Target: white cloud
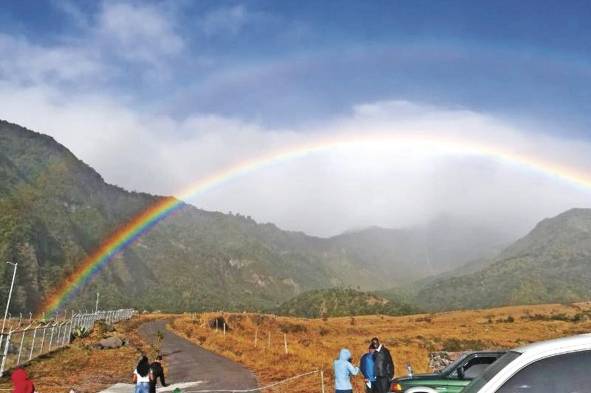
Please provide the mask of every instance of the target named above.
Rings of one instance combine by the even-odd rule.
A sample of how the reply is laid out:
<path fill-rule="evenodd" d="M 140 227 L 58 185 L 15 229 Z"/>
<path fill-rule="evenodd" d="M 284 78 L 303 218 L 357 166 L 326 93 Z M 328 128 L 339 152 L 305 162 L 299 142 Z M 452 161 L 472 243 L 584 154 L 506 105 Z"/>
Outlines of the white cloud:
<path fill-rule="evenodd" d="M 63 46 L 45 47 L 33 44 L 23 38 L 15 37 L 0 33 L 0 51 L 4 55 L 0 57 L 0 80 L 10 80 L 22 83 L 37 83 L 49 81 L 56 82 L 64 82 L 81 81 L 89 77 L 97 78 L 105 68 L 89 50 L 73 46 Z"/>
<path fill-rule="evenodd" d="M 274 222 L 285 228 L 303 230 L 312 234 L 329 235 L 354 227 L 373 225 L 396 227 L 419 224 L 443 214 L 452 214 L 518 232 L 526 230 L 538 220 L 574 206 L 590 206 L 591 193 L 552 176 L 515 163 L 477 154 L 472 150 L 441 145 L 415 143 L 418 136 L 434 141 L 447 138 L 468 145 L 479 144 L 553 162 L 587 171 L 591 170 L 591 145 L 549 137 L 532 139 L 530 135 L 492 117 L 470 111 L 442 109 L 403 102 L 380 102 L 359 106 L 348 116 L 320 123 L 309 129 L 267 129 L 258 125 L 208 114 L 197 114 L 181 122 L 167 117 L 142 114 L 105 97 L 97 96 L 63 100 L 59 92 L 48 88 L 11 89 L 8 85 L 0 85 L 0 117 L 52 135 L 105 176 L 106 180 L 126 188 L 163 194 L 176 194 L 197 181 L 223 168 L 282 149 L 319 140 L 350 140 L 357 136 L 360 143 L 350 143 L 287 160 L 281 160 L 226 182 L 190 200 L 199 207 L 214 210 L 241 212 L 262 221 Z M 412 137 L 404 142 L 387 139 L 396 136 Z M 36 108 L 34 117 L 28 108 Z"/>
<path fill-rule="evenodd" d="M 98 16 L 97 31 L 98 36 L 104 45 L 107 45 L 121 56 L 129 60 L 159 63 L 162 57 L 167 57 L 180 53 L 184 47 L 184 40 L 174 29 L 174 19 L 168 15 L 161 9 L 155 6 L 140 4 L 105 2 L 103 6 L 100 15 Z"/>

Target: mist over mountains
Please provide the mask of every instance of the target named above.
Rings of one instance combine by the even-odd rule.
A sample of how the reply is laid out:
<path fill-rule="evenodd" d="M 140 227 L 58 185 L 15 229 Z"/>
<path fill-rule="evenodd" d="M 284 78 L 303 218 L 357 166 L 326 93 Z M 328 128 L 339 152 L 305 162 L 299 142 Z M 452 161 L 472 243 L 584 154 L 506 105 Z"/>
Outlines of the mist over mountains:
<path fill-rule="evenodd" d="M 92 308 L 96 291 L 101 291 L 101 307 L 135 307 L 139 309 L 178 311 L 212 309 L 243 310 L 269 310 L 306 291 L 336 287 L 348 287 L 366 291 L 375 291 L 423 280 L 413 299 L 421 308 L 436 309 L 489 306 L 514 303 L 589 298 L 591 287 L 585 283 L 591 272 L 589 268 L 591 215 L 588 210 L 574 210 L 553 220 L 544 221 L 526 237 L 506 248 L 516 237 L 511 228 L 503 231 L 447 216 L 420 227 L 397 229 L 373 227 L 348 232 L 329 238 L 321 238 L 282 229 L 273 224 L 261 224 L 247 216 L 206 211 L 184 203 L 181 208 L 116 257 L 90 285 L 82 290 L 69 307 L 73 309 Z M 106 183 L 100 175 L 52 138 L 1 120 L 0 126 L 0 259 L 20 263 L 11 312 L 35 310 L 45 296 L 112 232 L 135 215 L 159 200 L 160 196 L 134 192 Z M 12 271 L 8 264 L 0 264 L 0 302 L 6 299 Z M 298 309 L 298 304 L 291 304 L 290 309 Z"/>

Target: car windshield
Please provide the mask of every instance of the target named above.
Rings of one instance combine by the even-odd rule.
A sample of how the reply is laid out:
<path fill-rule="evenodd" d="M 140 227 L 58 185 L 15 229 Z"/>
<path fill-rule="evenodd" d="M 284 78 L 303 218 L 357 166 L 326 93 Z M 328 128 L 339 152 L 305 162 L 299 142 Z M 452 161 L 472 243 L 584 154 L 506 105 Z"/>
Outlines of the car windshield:
<path fill-rule="evenodd" d="M 503 355 L 499 359 L 486 369 L 484 373 L 475 379 L 460 392 L 463 393 L 476 393 L 483 386 L 489 381 L 506 366 L 522 354 L 514 351 L 510 351 Z"/>
<path fill-rule="evenodd" d="M 465 360 L 468 355 L 469 354 L 465 354 L 438 372 L 441 373 L 439 374 L 445 375 L 452 372 L 454 370 Z"/>

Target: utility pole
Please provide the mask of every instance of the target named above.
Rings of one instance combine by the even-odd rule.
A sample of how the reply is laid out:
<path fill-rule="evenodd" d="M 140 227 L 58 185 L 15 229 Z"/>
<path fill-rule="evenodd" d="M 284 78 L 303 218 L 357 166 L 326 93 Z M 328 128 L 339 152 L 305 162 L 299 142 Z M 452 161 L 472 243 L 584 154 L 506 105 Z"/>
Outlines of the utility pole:
<path fill-rule="evenodd" d="M 12 293 L 16 275 L 17 268 L 18 264 L 16 263 L 9 262 L 7 261 L 6 263 L 14 266 L 14 268 L 12 280 L 8 298 L 4 316 L 2 326 L 0 338 L 0 346 L 1 348 L 3 342 L 5 325 L 8 313 Z M 5 348 L 5 353 L 7 349 L 8 348 Z M 8 341 L 6 345 L 7 347 L 8 343 Z M 6 354 L 3 356 L 6 357 Z M 3 362 L 4 364 L 4 360 L 3 358 Z"/>
<path fill-rule="evenodd" d="M 99 294 L 100 295 L 98 291 L 97 290 L 96 298 L 95 313 L 95 314 L 98 313 L 99 298 Z"/>
<path fill-rule="evenodd" d="M 18 264 L 7 261 L 6 263 L 14 266 L 14 268 L 12 280 L 8 298 L 7 302 L 4 316 L 3 320 L 1 333 L 3 334 L 4 333 L 5 325 L 8 313 L 10 303 L 13 289 L 16 275 L 17 268 Z"/>

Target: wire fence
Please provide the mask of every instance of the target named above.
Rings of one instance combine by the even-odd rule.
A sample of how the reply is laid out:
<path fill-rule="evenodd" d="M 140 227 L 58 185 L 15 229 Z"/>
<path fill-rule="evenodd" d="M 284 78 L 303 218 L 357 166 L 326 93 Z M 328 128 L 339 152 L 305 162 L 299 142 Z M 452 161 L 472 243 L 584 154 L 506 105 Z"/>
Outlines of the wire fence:
<path fill-rule="evenodd" d="M 61 319 L 39 322 L 29 319 L 29 325 L 23 328 L 20 325 L 5 332 L 0 333 L 0 376 L 4 376 L 4 371 L 23 365 L 33 359 L 69 345 L 73 334 L 90 331 L 99 319 L 109 324 L 130 319 L 136 311 L 132 309 L 121 309 L 119 310 L 99 311 L 94 313 L 74 314 L 68 319 Z"/>

